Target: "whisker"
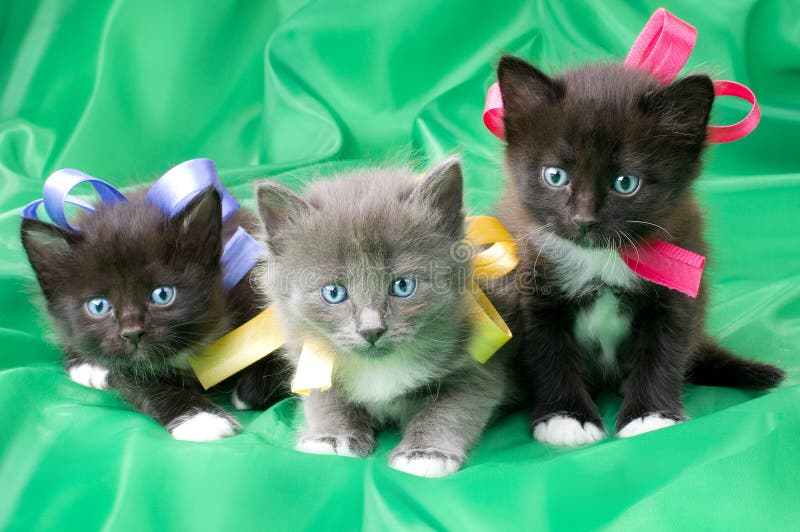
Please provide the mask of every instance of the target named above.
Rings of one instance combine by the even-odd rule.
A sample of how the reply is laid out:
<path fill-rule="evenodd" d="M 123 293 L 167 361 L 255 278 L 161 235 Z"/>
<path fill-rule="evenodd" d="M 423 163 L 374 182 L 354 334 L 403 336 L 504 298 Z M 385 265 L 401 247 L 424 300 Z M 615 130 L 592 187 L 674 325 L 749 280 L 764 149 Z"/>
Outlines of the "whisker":
<path fill-rule="evenodd" d="M 620 231 L 621 235 L 625 237 L 630 243 L 632 247 L 636 253 L 637 258 L 637 262 L 640 262 L 640 257 L 639 253 L 638 248 L 628 234 L 624 231 Z"/>
<path fill-rule="evenodd" d="M 536 267 L 540 256 L 543 250 L 546 246 L 550 240 L 556 233 L 550 233 L 550 234 L 545 241 L 540 247 L 534 262 L 533 268 L 534 284 L 534 289 L 537 294 L 538 292 L 538 282 L 537 280 L 538 276 L 536 272 Z"/>
<path fill-rule="evenodd" d="M 549 223 L 542 226 L 538 226 L 529 231 L 516 240 L 524 245 L 524 250 L 519 250 L 522 251 L 527 252 L 528 246 L 531 242 L 531 240 L 535 240 L 534 236 L 538 233 L 542 233 L 546 232 L 546 229 L 554 225 L 553 223 Z"/>
<path fill-rule="evenodd" d="M 528 239 L 536 233 L 539 232 L 544 232 L 544 230 L 554 225 L 553 223 L 549 223 L 542 226 L 538 226 L 533 229 L 521 237 L 521 239 L 525 239 L 526 240 Z"/>
<path fill-rule="evenodd" d="M 614 250 L 612 246 L 612 242 L 610 238 L 603 236 L 604 244 L 603 248 L 613 252 Z M 609 263 L 613 264 L 612 259 L 613 257 L 613 253 L 609 253 L 606 261 L 600 271 L 603 272 L 609 264 Z"/>
<path fill-rule="evenodd" d="M 653 226 L 663 231 L 672 239 L 673 237 L 671 233 L 666 229 L 663 227 L 659 225 L 654 223 L 636 220 L 627 220 L 628 223 L 636 223 L 648 225 Z"/>

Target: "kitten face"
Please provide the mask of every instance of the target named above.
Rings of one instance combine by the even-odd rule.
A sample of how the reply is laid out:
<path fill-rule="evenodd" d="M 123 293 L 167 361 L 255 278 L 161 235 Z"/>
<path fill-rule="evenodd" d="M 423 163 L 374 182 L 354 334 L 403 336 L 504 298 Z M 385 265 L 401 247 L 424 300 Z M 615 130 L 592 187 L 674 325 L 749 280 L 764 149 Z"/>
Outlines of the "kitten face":
<path fill-rule="evenodd" d="M 166 364 L 181 351 L 201 346 L 214 336 L 224 319 L 224 302 L 220 285 L 221 220 L 219 195 L 213 190 L 197 196 L 183 212 L 171 220 L 140 195 L 130 196 L 129 201 L 107 206 L 99 206 L 95 212 L 81 217 L 79 232 L 67 231 L 46 223 L 25 219 L 22 226 L 23 242 L 47 300 L 50 313 L 58 325 L 67 348 L 112 368 L 157 368 Z"/>
<path fill-rule="evenodd" d="M 268 291 L 296 326 L 326 339 L 341 352 L 354 357 L 377 358 L 404 351 L 410 352 L 439 339 L 446 344 L 452 332 L 441 335 L 440 330 L 453 327 L 453 316 L 459 316 L 468 261 L 451 251 L 463 239 L 463 214 L 461 210 L 461 172 L 456 160 L 455 165 L 439 168 L 420 184 L 406 171 L 367 172 L 349 178 L 319 182 L 309 187 L 306 201 L 275 183 L 262 183 L 258 190 L 259 207 L 269 234 L 268 242 L 274 257 L 275 276 Z"/>
<path fill-rule="evenodd" d="M 347 352 L 370 357 L 378 357 L 388 354 L 398 346 L 413 339 L 418 332 L 443 312 L 445 306 L 451 303 L 452 284 L 457 283 L 457 271 L 452 271 L 446 264 L 448 257 L 422 257 L 419 249 L 412 249 L 413 241 L 402 235 L 392 235 L 387 239 L 357 240 L 348 234 L 339 239 L 332 239 L 312 247 L 308 242 L 297 246 L 293 251 L 306 257 L 316 256 L 321 267 L 310 276 L 303 276 L 288 285 L 289 308 L 294 316 Z M 318 230 L 320 226 L 311 222 L 309 229 Z M 443 249 L 450 249 L 446 242 Z"/>
<path fill-rule="evenodd" d="M 713 101 L 713 86 L 707 76 L 687 76 L 665 87 L 641 72 L 615 65 L 583 67 L 551 79 L 521 59 L 504 56 L 497 70 L 504 102 L 507 145 L 506 161 L 514 186 L 529 214 L 549 232 L 587 247 L 625 247 L 650 237 L 678 211 L 691 182 L 698 174 L 710 108 Z"/>

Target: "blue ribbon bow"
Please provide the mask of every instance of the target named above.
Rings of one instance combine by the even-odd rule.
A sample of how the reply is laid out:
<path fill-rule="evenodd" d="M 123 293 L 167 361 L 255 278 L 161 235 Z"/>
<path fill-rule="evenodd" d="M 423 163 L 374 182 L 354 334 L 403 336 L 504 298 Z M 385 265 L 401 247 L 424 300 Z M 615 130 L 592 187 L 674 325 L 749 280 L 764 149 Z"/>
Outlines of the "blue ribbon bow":
<path fill-rule="evenodd" d="M 159 207 L 170 219 L 178 214 L 201 192 L 212 185 L 218 191 L 222 199 L 222 220 L 226 221 L 241 206 L 224 187 L 218 178 L 214 161 L 204 158 L 185 161 L 171 169 L 152 185 L 146 196 L 147 200 Z M 62 169 L 51 174 L 45 182 L 41 198 L 30 203 L 23 208 L 21 216 L 40 220 L 37 211 L 40 205 L 44 205 L 46 213 L 55 224 L 63 228 L 75 231 L 80 229 L 68 222 L 64 209 L 67 203 L 91 212 L 95 210 L 89 203 L 69 194 L 78 185 L 87 181 L 93 187 L 103 203 L 110 204 L 127 200 L 123 193 L 108 183 L 73 169 Z M 262 246 L 240 225 L 234 234 L 224 245 L 221 260 L 223 270 L 222 285 L 226 291 L 234 287 L 253 267 L 261 255 Z"/>

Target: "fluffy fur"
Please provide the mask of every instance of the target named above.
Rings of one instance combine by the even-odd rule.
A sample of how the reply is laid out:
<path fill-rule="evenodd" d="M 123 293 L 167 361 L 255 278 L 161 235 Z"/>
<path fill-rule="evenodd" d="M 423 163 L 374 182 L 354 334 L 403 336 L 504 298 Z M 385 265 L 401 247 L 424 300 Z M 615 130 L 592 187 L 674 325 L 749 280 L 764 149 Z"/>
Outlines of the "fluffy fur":
<path fill-rule="evenodd" d="M 216 427 L 207 434 L 207 440 L 230 435 L 238 430 L 237 421 L 203 396 L 186 363 L 189 353 L 200 349 L 255 315 L 261 309 L 247 276 L 228 293 L 222 291 L 220 258 L 223 244 L 240 224 L 257 233 L 259 226 L 256 218 L 241 209 L 222 224 L 220 195 L 212 188 L 198 195 L 181 213 L 171 219 L 145 199 L 144 192 L 132 192 L 129 201 L 97 206 L 95 211 L 78 217 L 79 232 L 67 230 L 36 220 L 24 219 L 21 228 L 22 241 L 34 269 L 65 352 L 68 375 L 78 383 L 97 388 L 116 388 L 128 402 L 170 429 L 174 437 L 181 439 L 203 440 L 203 427 Z M 281 373 L 279 358 L 270 356 L 243 376 L 237 391 L 242 395 L 258 398 L 249 405 L 263 407 L 281 395 L 281 378 L 268 376 Z M 174 287 L 175 297 L 169 304 L 161 305 L 150 299 L 152 291 L 159 286 Z M 112 307 L 105 315 L 95 317 L 87 310 L 87 300 L 102 296 Z M 191 422 L 191 431 L 178 421 L 196 417 L 203 412 L 209 414 L 198 418 L 212 423 Z M 224 420 L 228 429 L 219 429 Z"/>
<path fill-rule="evenodd" d="M 644 245 L 651 239 L 666 240 L 705 256 L 709 252 L 702 235 L 703 220 L 689 186 L 700 173 L 707 124 L 714 95 L 711 80 L 705 75 L 686 76 L 665 87 L 642 72 L 615 65 L 582 67 L 551 78 L 519 58 L 503 57 L 497 71 L 505 108 L 507 188 L 499 210 L 501 218 L 517 239 L 522 261 L 516 273 L 522 286 L 519 304 L 524 329 L 522 350 L 535 400 L 532 420 L 535 439 L 555 444 L 574 445 L 595 442 L 603 427 L 590 393 L 605 387 L 622 388 L 624 399 L 616 424 L 619 436 L 630 436 L 684 420 L 681 398 L 682 385 L 687 376 L 693 383 L 763 389 L 780 383 L 783 371 L 769 365 L 742 360 L 715 344 L 704 332 L 706 288 L 704 283 L 696 299 L 636 277 L 621 261 L 616 250 Z M 618 176 L 638 176 L 639 188 L 627 196 L 612 188 Z M 569 178 L 558 186 L 545 180 L 544 168 L 560 168 Z"/>
<path fill-rule="evenodd" d="M 296 447 L 301 451 L 365 457 L 374 451 L 376 431 L 388 424 L 401 426 L 404 438 L 390 456 L 391 467 L 422 476 L 442 476 L 456 471 L 480 436 L 491 415 L 508 394 L 505 355 L 499 352 L 485 365 L 477 364 L 464 349 L 471 331 L 466 315 L 464 292 L 469 272 L 469 258 L 453 252 L 463 239 L 462 178 L 459 160 L 453 157 L 436 166 L 421 182 L 407 169 L 368 169 L 312 184 L 302 198 L 277 183 L 261 182 L 257 188 L 259 211 L 267 229 L 267 240 L 271 257 L 262 275 L 263 290 L 271 296 L 282 318 L 287 340 L 285 356 L 295 366 L 303 343 L 312 338 L 327 344 L 335 355 L 333 385 L 327 392 L 316 391 L 303 398 L 306 425 Z M 321 298 L 321 288 L 333 282 L 347 288 L 348 299 L 334 305 Z M 391 284 L 402 277 L 416 280 L 416 291 L 406 299 L 389 294 Z"/>

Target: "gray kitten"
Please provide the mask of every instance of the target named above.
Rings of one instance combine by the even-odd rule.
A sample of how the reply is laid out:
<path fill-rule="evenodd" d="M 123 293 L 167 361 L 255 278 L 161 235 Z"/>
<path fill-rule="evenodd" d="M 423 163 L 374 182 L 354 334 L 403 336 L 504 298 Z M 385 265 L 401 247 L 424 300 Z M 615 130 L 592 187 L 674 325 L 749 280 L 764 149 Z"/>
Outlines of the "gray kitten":
<path fill-rule="evenodd" d="M 390 455 L 390 467 L 416 475 L 434 477 L 452 474 L 462 465 L 467 451 L 477 442 L 492 413 L 504 401 L 510 389 L 504 350 L 481 366 L 464 350 L 472 329 L 467 319 L 464 292 L 470 273 L 469 258 L 457 253 L 465 233 L 462 205 L 463 180 L 459 158 L 452 157 L 439 164 L 420 182 L 409 169 L 370 169 L 314 183 L 302 198 L 275 182 L 263 181 L 257 184 L 258 208 L 266 227 L 270 258 L 262 273 L 262 288 L 271 296 L 279 312 L 287 341 L 285 356 L 295 367 L 304 341 L 312 338 L 329 344 L 334 352 L 333 386 L 327 391 L 315 391 L 303 397 L 306 425 L 295 447 L 302 452 L 364 457 L 374 452 L 376 431 L 387 424 L 400 425 L 403 439 Z"/>

